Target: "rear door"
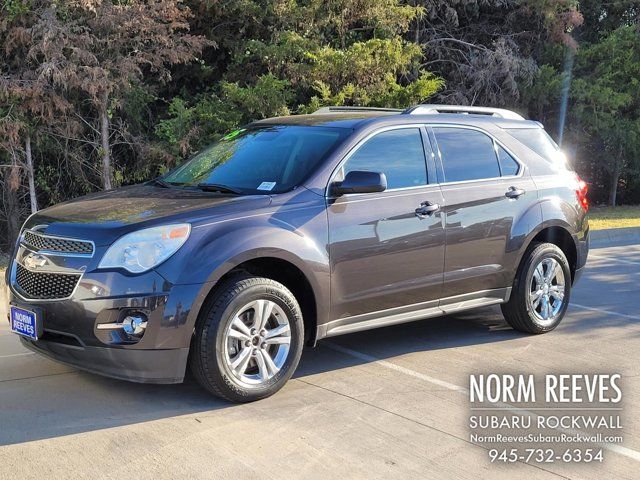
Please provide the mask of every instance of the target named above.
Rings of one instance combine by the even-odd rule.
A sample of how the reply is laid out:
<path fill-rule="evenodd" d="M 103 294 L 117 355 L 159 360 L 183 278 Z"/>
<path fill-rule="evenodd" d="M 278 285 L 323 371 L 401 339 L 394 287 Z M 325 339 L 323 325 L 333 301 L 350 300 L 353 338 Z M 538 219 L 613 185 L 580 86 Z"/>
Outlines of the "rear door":
<path fill-rule="evenodd" d="M 382 172 L 387 176 L 388 189 L 381 193 L 350 194 L 328 199 L 328 213 L 331 271 L 332 320 L 328 330 L 337 328 L 347 332 L 356 323 L 417 309 L 436 308 L 441 291 L 444 254 L 444 239 L 443 218 L 440 210 L 427 215 L 418 215 L 416 210 L 426 203 L 442 205 L 442 195 L 433 170 L 427 174 L 425 148 L 435 169 L 425 127 L 418 126 L 401 126 L 377 132 L 359 144 L 337 171 L 333 180 L 340 181 L 348 171 L 359 170 Z"/>
<path fill-rule="evenodd" d="M 455 302 L 504 296 L 506 288 L 511 286 L 515 252 L 510 252 L 509 246 L 514 224 L 537 199 L 536 190 L 527 170 L 509 151 L 486 132 L 472 127 L 446 125 L 434 126 L 428 130 L 439 160 L 439 173 L 444 203 L 446 242 L 442 307 Z M 455 300 L 448 297 L 466 295 Z"/>

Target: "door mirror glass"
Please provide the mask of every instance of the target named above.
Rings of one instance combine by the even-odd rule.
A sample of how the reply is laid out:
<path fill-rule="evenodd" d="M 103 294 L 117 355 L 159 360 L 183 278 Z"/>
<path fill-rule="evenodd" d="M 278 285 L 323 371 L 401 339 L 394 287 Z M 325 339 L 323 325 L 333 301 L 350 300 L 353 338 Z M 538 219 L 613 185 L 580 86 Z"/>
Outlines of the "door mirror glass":
<path fill-rule="evenodd" d="M 349 171 L 342 182 L 333 182 L 331 192 L 333 195 L 340 196 L 346 194 L 383 192 L 387 187 L 387 182 L 385 174 L 380 172 L 360 171 Z"/>

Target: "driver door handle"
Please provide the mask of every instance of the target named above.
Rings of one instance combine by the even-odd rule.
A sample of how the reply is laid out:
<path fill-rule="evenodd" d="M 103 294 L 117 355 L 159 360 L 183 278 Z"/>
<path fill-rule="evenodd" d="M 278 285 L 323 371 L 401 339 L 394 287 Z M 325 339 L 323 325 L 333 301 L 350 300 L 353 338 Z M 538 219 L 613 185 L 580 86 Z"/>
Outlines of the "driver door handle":
<path fill-rule="evenodd" d="M 518 198 L 525 193 L 525 190 L 511 186 L 504 195 L 508 198 L 516 199 Z"/>
<path fill-rule="evenodd" d="M 420 207 L 415 210 L 415 215 L 419 218 L 426 218 L 437 212 L 441 209 L 439 204 L 433 204 L 427 201 L 422 203 Z"/>

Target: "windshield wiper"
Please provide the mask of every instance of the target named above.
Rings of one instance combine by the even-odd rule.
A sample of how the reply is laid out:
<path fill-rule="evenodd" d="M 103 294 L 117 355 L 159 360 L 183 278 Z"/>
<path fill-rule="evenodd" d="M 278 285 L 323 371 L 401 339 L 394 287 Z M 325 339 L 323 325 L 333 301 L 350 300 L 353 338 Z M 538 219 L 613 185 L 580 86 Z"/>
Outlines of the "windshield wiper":
<path fill-rule="evenodd" d="M 160 178 L 156 178 L 151 181 L 152 184 L 157 185 L 164 188 L 172 188 L 173 184 L 167 182 Z"/>
<path fill-rule="evenodd" d="M 223 193 L 230 193 L 240 195 L 244 193 L 240 190 L 235 188 L 220 184 L 206 183 L 200 183 L 196 186 L 204 191 L 211 191 Z"/>

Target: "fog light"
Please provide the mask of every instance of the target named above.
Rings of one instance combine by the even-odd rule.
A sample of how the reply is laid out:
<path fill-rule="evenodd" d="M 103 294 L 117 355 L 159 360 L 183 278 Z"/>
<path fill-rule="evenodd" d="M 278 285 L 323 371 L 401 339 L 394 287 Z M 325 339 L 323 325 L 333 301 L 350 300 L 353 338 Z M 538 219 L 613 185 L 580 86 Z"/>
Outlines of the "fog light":
<path fill-rule="evenodd" d="M 125 317 L 122 323 L 124 331 L 127 335 L 138 337 L 142 336 L 147 326 L 147 319 L 145 315 L 141 314 L 136 314 Z"/>

